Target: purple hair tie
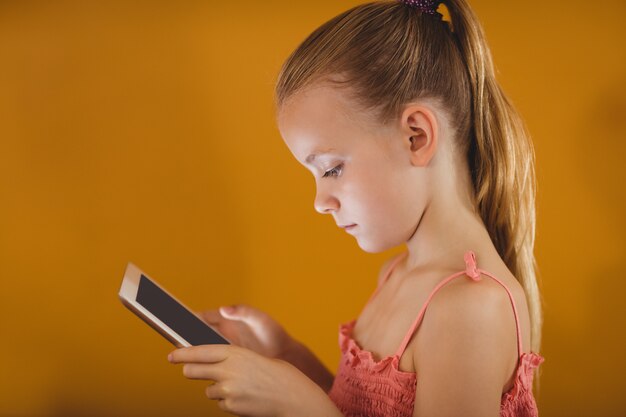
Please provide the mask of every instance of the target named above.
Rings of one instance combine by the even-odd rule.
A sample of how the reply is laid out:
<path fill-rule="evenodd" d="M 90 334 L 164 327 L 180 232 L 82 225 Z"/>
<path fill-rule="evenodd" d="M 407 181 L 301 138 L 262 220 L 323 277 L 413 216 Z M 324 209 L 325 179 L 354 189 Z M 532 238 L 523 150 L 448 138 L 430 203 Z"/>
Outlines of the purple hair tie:
<path fill-rule="evenodd" d="M 399 2 L 414 8 L 420 11 L 420 12 L 434 16 L 443 17 L 443 15 L 437 12 L 437 8 L 442 1 L 440 0 L 399 0 Z"/>

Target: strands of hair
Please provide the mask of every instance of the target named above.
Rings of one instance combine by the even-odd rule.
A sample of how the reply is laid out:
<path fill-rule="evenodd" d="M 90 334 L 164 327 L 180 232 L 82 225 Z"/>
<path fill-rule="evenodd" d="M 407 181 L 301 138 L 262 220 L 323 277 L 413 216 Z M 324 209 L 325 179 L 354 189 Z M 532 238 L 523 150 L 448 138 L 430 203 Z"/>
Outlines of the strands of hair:
<path fill-rule="evenodd" d="M 398 118 L 404 104 L 420 98 L 435 99 L 445 111 L 455 131 L 456 149 L 466 155 L 474 190 L 475 205 L 501 257 L 524 289 L 529 305 L 531 324 L 531 349 L 538 354 L 541 343 L 542 303 L 536 277 L 538 270 L 534 254 L 535 228 L 535 159 L 533 146 L 522 120 L 496 80 L 491 54 L 480 23 L 466 0 L 443 0 L 449 20 L 434 19 L 431 14 L 418 12 L 403 2 L 395 0 L 365 3 L 343 12 L 320 26 L 297 47 L 284 63 L 275 88 L 277 110 L 295 93 L 321 80 L 346 89 L 364 109 L 374 110 L 382 124 Z M 537 373 L 534 378 L 537 389 L 539 377 Z"/>

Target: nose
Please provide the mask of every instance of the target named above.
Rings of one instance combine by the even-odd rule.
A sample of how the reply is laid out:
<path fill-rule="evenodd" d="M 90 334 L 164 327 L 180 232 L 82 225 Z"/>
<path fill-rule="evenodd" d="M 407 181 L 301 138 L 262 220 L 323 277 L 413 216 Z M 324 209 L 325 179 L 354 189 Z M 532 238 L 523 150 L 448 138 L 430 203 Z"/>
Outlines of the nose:
<path fill-rule="evenodd" d="M 316 211 L 322 214 L 327 214 L 337 210 L 339 207 L 339 200 L 331 194 L 324 190 L 319 187 L 318 186 L 314 202 L 314 207 Z"/>

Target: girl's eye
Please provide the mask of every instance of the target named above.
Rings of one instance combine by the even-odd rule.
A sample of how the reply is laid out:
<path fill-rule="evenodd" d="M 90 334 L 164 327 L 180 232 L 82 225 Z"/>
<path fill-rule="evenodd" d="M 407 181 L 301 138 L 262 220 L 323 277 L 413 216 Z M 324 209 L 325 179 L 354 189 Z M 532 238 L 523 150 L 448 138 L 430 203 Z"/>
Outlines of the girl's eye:
<path fill-rule="evenodd" d="M 339 165 L 329 170 L 324 173 L 323 177 L 336 177 L 342 172 L 343 164 L 339 164 Z"/>

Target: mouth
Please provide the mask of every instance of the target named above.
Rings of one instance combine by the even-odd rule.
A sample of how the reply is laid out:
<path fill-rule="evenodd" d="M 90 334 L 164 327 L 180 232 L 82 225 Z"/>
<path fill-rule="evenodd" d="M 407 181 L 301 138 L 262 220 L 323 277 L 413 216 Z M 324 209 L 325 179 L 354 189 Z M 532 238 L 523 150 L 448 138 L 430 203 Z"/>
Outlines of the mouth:
<path fill-rule="evenodd" d="M 340 227 L 347 231 L 348 230 L 350 230 L 356 226 L 356 224 L 350 224 L 346 225 L 338 226 Z"/>

